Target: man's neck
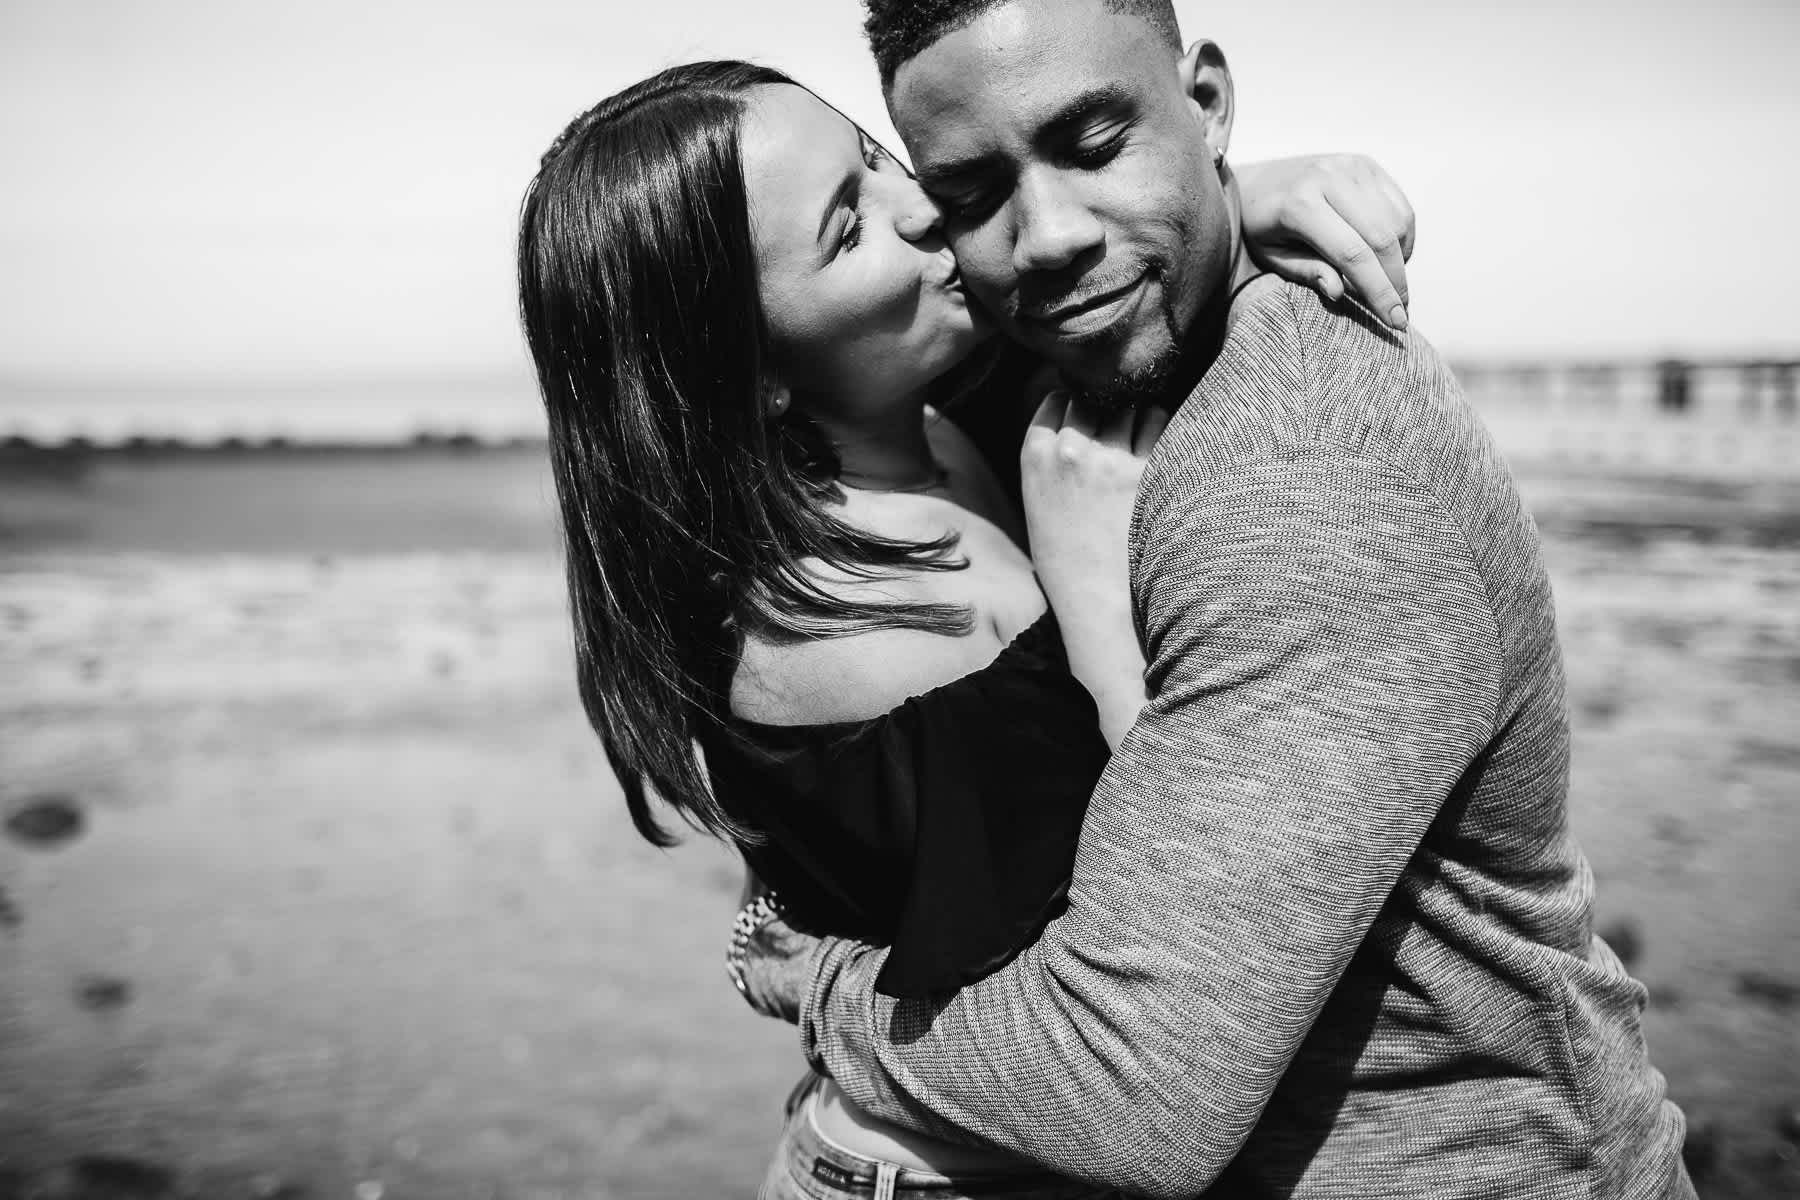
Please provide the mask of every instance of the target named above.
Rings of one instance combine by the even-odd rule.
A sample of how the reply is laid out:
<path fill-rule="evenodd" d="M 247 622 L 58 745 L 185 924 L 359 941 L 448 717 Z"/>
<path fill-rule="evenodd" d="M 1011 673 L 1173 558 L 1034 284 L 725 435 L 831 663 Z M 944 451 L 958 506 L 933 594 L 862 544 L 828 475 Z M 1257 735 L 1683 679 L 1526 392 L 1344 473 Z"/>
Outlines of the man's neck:
<path fill-rule="evenodd" d="M 1240 226 L 1241 209 L 1235 181 L 1228 180 L 1224 191 L 1231 221 L 1230 264 L 1223 284 L 1215 289 L 1189 326 L 1182 353 L 1163 399 L 1170 411 L 1178 407 L 1194 391 L 1222 349 L 1228 327 L 1231 306 L 1241 287 L 1262 273 L 1246 250 Z"/>

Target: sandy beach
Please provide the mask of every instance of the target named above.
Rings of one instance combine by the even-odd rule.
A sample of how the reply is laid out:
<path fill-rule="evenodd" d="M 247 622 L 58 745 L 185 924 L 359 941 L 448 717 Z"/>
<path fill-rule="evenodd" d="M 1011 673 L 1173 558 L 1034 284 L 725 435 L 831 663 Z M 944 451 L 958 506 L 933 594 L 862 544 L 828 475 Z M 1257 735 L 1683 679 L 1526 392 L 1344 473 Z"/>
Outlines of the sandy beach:
<path fill-rule="evenodd" d="M 0 1197 L 749 1197 L 773 1142 L 782 1094 L 802 1068 L 792 1029 L 753 1016 L 724 979 L 721 954 L 740 878 L 733 856 L 698 837 L 665 854 L 636 839 L 574 693 L 562 588 L 540 451 L 187 456 L 0 466 L 0 1159 Z M 1800 1195 L 1800 536 L 1800 481 L 1600 476 L 1572 466 L 1521 471 L 1556 583 L 1576 732 L 1573 816 L 1599 883 L 1598 923 L 1652 991 L 1647 1041 L 1694 1128 L 1691 1152 L 1703 1197 Z"/>

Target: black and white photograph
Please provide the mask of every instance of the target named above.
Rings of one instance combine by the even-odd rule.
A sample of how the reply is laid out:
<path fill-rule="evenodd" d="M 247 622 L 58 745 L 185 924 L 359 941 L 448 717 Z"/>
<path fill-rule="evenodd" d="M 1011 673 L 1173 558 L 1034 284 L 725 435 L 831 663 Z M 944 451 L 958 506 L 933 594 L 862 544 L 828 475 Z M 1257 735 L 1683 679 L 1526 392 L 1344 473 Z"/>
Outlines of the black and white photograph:
<path fill-rule="evenodd" d="M 0 0 L 0 1200 L 1488 1200 L 1770 1200 L 1800 1194 L 1800 77 L 1800 8 L 1781 0 L 1501 5 L 1155 0 L 371 0 Z"/>

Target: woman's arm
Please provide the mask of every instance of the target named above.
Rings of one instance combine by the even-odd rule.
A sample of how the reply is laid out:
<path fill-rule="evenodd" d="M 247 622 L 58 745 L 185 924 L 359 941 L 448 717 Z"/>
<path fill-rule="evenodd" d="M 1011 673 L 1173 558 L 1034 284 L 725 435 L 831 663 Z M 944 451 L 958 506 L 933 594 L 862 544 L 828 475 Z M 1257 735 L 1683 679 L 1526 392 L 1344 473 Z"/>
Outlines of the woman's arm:
<path fill-rule="evenodd" d="M 1115 749 L 1145 704 L 1144 658 L 1133 620 L 1127 552 L 1132 511 L 1145 462 L 1168 420 L 1162 408 L 1108 414 L 1059 390 L 1050 392 L 1039 407 L 1021 450 L 1022 488 L 1035 570 L 1056 615 L 1072 671 L 1094 699 L 1108 746 Z"/>
<path fill-rule="evenodd" d="M 1352 154 L 1310 156 L 1232 165 L 1242 205 L 1240 220 L 1246 247 L 1258 264 L 1290 280 L 1314 288 L 1328 299 L 1337 300 L 1347 292 L 1396 329 L 1406 328 L 1409 297 L 1405 265 L 1413 249 L 1416 223 L 1413 209 L 1392 177 L 1370 158 Z"/>

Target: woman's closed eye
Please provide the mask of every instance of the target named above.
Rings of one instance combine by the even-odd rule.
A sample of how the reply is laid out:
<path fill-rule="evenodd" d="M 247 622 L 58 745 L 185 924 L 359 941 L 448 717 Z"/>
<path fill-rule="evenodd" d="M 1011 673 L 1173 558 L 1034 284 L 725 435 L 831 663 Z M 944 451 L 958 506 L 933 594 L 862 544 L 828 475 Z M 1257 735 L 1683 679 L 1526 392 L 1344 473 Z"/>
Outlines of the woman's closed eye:
<path fill-rule="evenodd" d="M 882 171 L 899 167 L 899 162 L 878 142 L 858 128 L 859 146 L 864 163 L 871 171 Z M 864 231 L 864 218 L 861 210 L 862 200 L 860 194 L 855 205 L 851 208 L 836 247 L 836 253 L 841 253 L 855 249 L 861 242 Z"/>
<path fill-rule="evenodd" d="M 849 218 L 839 239 L 837 250 L 841 253 L 855 249 L 862 239 L 864 219 L 859 207 L 851 210 Z"/>

